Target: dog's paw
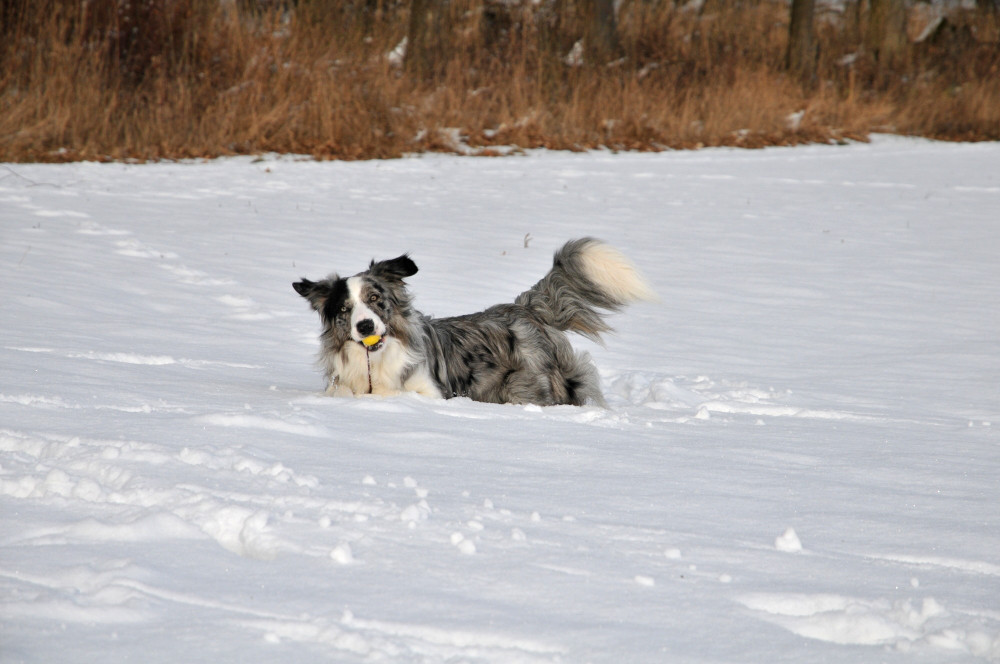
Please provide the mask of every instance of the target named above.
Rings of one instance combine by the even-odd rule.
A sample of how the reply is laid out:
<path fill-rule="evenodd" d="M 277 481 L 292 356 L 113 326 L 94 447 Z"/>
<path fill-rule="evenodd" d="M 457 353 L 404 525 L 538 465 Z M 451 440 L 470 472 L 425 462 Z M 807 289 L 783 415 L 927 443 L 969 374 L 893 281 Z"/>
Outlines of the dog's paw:
<path fill-rule="evenodd" d="M 338 397 L 353 397 L 354 393 L 350 388 L 337 382 L 333 382 L 327 389 L 325 393 L 329 396 Z"/>

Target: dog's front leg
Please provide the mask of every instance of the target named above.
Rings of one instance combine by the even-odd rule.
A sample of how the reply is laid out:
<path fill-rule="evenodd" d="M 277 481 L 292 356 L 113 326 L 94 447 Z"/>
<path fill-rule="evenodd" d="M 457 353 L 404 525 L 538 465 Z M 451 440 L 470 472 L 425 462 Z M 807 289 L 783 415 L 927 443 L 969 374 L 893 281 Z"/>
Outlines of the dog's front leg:
<path fill-rule="evenodd" d="M 342 383 L 339 379 L 339 377 L 334 377 L 331 381 L 326 391 L 327 396 L 342 397 L 353 397 L 354 393 L 350 388 Z"/>

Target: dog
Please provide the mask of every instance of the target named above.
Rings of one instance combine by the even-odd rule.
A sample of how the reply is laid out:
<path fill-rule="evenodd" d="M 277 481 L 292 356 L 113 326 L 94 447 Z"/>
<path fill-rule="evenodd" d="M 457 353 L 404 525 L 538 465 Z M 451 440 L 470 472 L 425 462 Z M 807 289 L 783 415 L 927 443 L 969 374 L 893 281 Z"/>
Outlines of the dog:
<path fill-rule="evenodd" d="M 653 292 L 631 262 L 615 248 L 591 237 L 569 241 L 555 253 L 553 266 L 547 275 L 509 304 L 498 304 L 478 313 L 446 318 L 433 318 L 414 310 L 404 279 L 416 275 L 418 268 L 408 254 L 377 262 L 373 258 L 367 270 L 345 279 L 335 274 L 316 282 L 304 278 L 291 285 L 318 313 L 323 327 L 319 360 L 329 384 L 327 393 L 338 397 L 362 394 L 393 395 L 409 390 L 433 398 L 467 397 L 481 402 L 548 405 L 605 405 L 596 368 L 588 353 L 574 351 L 565 332 L 573 331 L 599 342 L 601 334 L 612 330 L 603 317 L 636 300 L 655 300 Z"/>

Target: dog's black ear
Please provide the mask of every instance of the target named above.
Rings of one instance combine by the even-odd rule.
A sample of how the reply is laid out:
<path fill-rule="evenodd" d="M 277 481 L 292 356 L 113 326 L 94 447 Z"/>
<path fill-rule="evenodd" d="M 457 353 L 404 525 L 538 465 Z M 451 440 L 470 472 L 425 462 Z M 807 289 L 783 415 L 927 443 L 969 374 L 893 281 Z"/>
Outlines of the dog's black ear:
<path fill-rule="evenodd" d="M 304 278 L 301 281 L 291 284 L 297 293 L 308 300 L 314 310 L 320 311 L 331 292 L 330 280 L 325 280 L 321 282 L 313 282 Z"/>
<path fill-rule="evenodd" d="M 302 297 L 308 298 L 315 284 L 316 283 L 304 278 L 300 281 L 292 284 L 295 291 Z"/>
<path fill-rule="evenodd" d="M 377 262 L 372 259 L 369 269 L 371 273 L 388 278 L 400 280 L 413 275 L 417 273 L 418 269 L 415 263 L 411 260 L 407 254 L 405 254 L 393 259 Z"/>

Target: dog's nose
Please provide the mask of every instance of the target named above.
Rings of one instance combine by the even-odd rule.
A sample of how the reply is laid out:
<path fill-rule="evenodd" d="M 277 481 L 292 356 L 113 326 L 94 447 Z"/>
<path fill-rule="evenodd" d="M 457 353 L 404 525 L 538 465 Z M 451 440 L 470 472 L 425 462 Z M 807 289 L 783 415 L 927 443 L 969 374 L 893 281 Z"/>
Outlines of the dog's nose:
<path fill-rule="evenodd" d="M 371 335 L 374 331 L 375 327 L 374 322 L 370 319 L 365 319 L 360 321 L 356 324 L 356 328 L 361 335 L 366 336 Z"/>

